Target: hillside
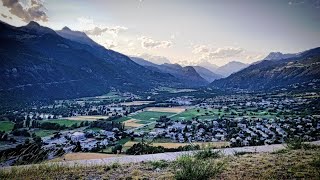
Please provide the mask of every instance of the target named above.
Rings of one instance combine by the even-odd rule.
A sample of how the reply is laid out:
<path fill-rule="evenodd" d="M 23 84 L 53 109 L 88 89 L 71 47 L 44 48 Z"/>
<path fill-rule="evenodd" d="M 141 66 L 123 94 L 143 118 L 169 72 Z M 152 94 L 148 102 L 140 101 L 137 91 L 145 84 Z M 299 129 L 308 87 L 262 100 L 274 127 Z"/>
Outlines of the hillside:
<path fill-rule="evenodd" d="M 219 74 L 217 74 L 213 72 L 208 69 L 201 66 L 192 66 L 200 76 L 206 80 L 206 81 L 211 82 L 217 79 L 223 78 L 223 76 Z"/>
<path fill-rule="evenodd" d="M 300 56 L 286 59 L 273 61 L 267 60 L 262 61 L 258 63 L 252 65 L 238 72 L 233 74 L 226 78 L 215 81 L 210 85 L 217 88 L 226 89 L 237 89 L 260 90 L 264 90 L 281 88 L 285 88 L 289 86 L 293 86 L 295 84 L 308 84 L 310 83 L 319 84 L 320 70 L 320 48 L 316 48 L 303 52 Z"/>
<path fill-rule="evenodd" d="M 195 87 L 207 85 L 210 81 L 208 81 L 197 72 L 194 67 L 190 66 L 182 67 L 181 65 L 177 64 L 172 64 L 166 63 L 159 65 L 153 63 L 144 59 L 136 57 L 131 57 L 132 60 L 137 63 L 149 69 L 154 71 L 159 72 L 170 74 L 177 78 L 178 79 L 187 86 Z"/>
<path fill-rule="evenodd" d="M 110 165 L 92 165 L 80 166 L 72 165 L 68 166 L 58 165 L 44 165 L 25 167 L 18 167 L 0 170 L 0 179 L 20 179 L 22 176 L 25 179 L 77 179 L 81 178 L 86 179 L 170 179 L 231 179 L 229 180 L 238 179 L 317 179 L 320 174 L 319 170 L 320 156 L 318 146 L 311 146 L 299 149 L 284 149 L 269 153 L 254 153 L 236 152 L 235 156 L 225 156 L 214 153 L 199 153 L 194 156 L 183 156 L 174 161 L 153 161 L 125 164 L 114 163 Z"/>
<path fill-rule="evenodd" d="M 233 61 L 231 62 L 230 62 L 218 68 L 214 71 L 212 72 L 216 72 L 215 73 L 223 75 L 225 77 L 226 77 L 245 68 L 248 67 L 248 64 L 242 63 L 237 61 Z"/>
<path fill-rule="evenodd" d="M 84 39 L 88 37 L 83 35 L 80 44 L 78 39 L 70 40 L 73 33 L 67 29 L 62 30 L 69 32 L 68 39 L 62 37 L 50 28 L 43 27 L 34 22 L 30 22 L 27 26 L 15 27 L 4 23 L 0 23 L 0 38 L 1 42 L 0 49 L 0 59 L 1 57 L 0 68 L 1 79 L 0 86 L 0 96 L 2 100 L 10 99 L 10 102 L 27 100 L 33 100 L 60 99 L 99 95 L 108 92 L 112 87 L 124 91 L 144 91 L 159 86 L 179 86 L 181 83 L 171 75 L 152 71 L 131 61 L 129 57 L 111 50 L 106 49 L 101 46 L 96 46 L 92 40 Z M 86 44 L 91 41 L 91 44 Z"/>

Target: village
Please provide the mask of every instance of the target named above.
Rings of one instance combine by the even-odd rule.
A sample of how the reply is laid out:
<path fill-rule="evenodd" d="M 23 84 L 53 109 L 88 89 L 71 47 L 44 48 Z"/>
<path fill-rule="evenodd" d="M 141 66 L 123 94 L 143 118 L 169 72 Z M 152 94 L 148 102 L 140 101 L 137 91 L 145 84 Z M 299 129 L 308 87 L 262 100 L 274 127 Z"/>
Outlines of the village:
<path fill-rule="evenodd" d="M 40 136 L 41 147 L 46 153 L 46 159 L 54 159 L 61 155 L 76 152 L 93 152 L 117 154 L 126 152 L 132 145 L 148 139 L 149 142 L 163 142 L 153 144 L 157 146 L 165 146 L 176 143 L 182 146 L 204 143 L 224 143 L 224 147 L 235 147 L 285 143 L 289 138 L 301 138 L 305 141 L 315 141 L 320 139 L 320 124 L 318 111 L 312 104 L 318 95 L 314 93 L 296 97 L 284 95 L 276 96 L 266 94 L 252 95 L 248 94 L 234 95 L 225 95 L 206 98 L 199 98 L 192 96 L 181 96 L 174 98 L 170 98 L 160 103 L 151 99 L 142 99 L 131 94 L 127 95 L 122 101 L 117 97 L 110 101 L 110 97 L 99 97 L 55 102 L 55 104 L 32 109 L 28 111 L 16 112 L 16 116 L 5 116 L 13 125 L 11 131 L 2 131 L 1 150 L 6 151 L 14 149 L 16 145 L 37 142 Z M 113 92 L 114 96 L 119 94 Z M 13 121 L 9 119 L 15 117 Z M 175 151 L 171 147 L 170 151 Z"/>

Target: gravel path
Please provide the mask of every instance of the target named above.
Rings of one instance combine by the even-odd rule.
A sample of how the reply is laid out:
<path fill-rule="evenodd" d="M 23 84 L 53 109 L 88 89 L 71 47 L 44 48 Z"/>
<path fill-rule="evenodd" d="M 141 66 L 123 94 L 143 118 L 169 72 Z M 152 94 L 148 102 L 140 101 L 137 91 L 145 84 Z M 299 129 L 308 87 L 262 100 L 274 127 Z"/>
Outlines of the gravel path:
<path fill-rule="evenodd" d="M 151 161 L 164 160 L 168 161 L 172 161 L 178 158 L 179 156 L 187 154 L 193 154 L 198 151 L 186 151 L 182 152 L 177 152 L 163 153 L 143 155 L 132 155 L 117 157 L 106 158 L 100 159 L 82 160 L 78 160 L 61 162 L 54 162 L 44 163 L 49 165 L 54 164 L 73 167 L 72 166 L 81 166 L 104 165 L 110 165 L 114 163 L 118 163 L 122 164 L 129 163 L 133 163 Z M 273 152 L 284 148 L 286 147 L 282 144 L 273 144 L 275 145 L 253 146 L 243 147 L 229 148 L 217 149 L 214 151 L 220 151 L 225 155 L 232 155 L 236 152 Z M 320 141 L 313 141 L 315 142 L 310 142 L 311 144 L 320 145 Z M 22 166 L 18 166 L 21 167 L 33 167 L 38 165 L 24 165 Z M 12 167 L 3 167 L 5 168 L 0 168 L 1 169 L 7 169 Z"/>

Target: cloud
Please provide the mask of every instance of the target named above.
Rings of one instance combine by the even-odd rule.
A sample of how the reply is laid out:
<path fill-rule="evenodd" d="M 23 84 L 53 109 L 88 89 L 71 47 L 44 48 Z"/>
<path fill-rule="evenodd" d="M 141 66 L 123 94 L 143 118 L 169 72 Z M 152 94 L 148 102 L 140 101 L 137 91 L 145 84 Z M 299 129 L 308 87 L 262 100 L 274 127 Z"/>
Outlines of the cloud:
<path fill-rule="evenodd" d="M 111 41 L 107 41 L 104 43 L 105 47 L 112 49 L 113 48 L 117 47 L 118 45 L 115 41 L 109 40 Z"/>
<path fill-rule="evenodd" d="M 45 11 L 46 10 L 44 6 L 42 1 L 38 0 L 29 0 L 27 1 L 27 5 L 22 4 L 20 1 L 21 0 L 2 0 L 2 5 L 8 8 L 9 8 L 9 12 L 14 15 L 18 17 L 23 21 L 25 22 L 36 21 L 41 21 L 46 22 L 48 21 L 48 17 Z"/>
<path fill-rule="evenodd" d="M 292 0 L 288 2 L 288 5 L 295 6 L 306 4 L 307 5 L 311 5 L 311 6 L 316 8 L 320 8 L 320 0 Z"/>
<path fill-rule="evenodd" d="M 170 41 L 161 41 L 153 40 L 152 38 L 144 36 L 142 36 L 137 39 L 140 41 L 141 41 L 141 46 L 146 49 L 163 48 L 168 48 L 172 46 L 172 42 Z"/>
<path fill-rule="evenodd" d="M 192 53 L 196 54 L 207 53 L 211 50 L 206 46 L 204 45 L 195 45 L 192 51 Z"/>
<path fill-rule="evenodd" d="M 77 19 L 81 26 L 85 30 L 83 30 L 87 35 L 98 36 L 102 35 L 104 33 L 108 33 L 114 36 L 115 37 L 117 37 L 119 33 L 128 30 L 128 28 L 127 27 L 119 26 L 113 26 L 109 27 L 105 25 L 101 24 L 96 24 L 92 19 L 84 17 L 80 17 Z"/>
<path fill-rule="evenodd" d="M 200 55 L 201 59 L 222 59 L 236 56 L 245 51 L 241 48 L 237 47 L 228 47 L 213 49 L 205 45 L 194 45 L 193 48 L 192 53 L 198 55 Z"/>
<path fill-rule="evenodd" d="M 3 18 L 12 19 L 12 17 L 6 15 L 1 13 L 1 15 Z"/>
<path fill-rule="evenodd" d="M 101 28 L 96 26 L 96 27 L 92 28 L 94 29 L 89 30 L 85 30 L 84 32 L 89 35 L 93 35 L 97 36 L 102 35 L 100 34 L 107 32 L 105 33 L 109 33 L 115 36 L 116 36 L 121 32 L 126 31 L 128 28 L 120 26 L 110 27 Z"/>
<path fill-rule="evenodd" d="M 140 54 L 142 55 L 137 55 L 140 57 L 144 59 L 154 63 L 157 64 L 171 63 L 171 61 L 167 58 L 163 56 L 159 56 L 148 54 Z"/>
<path fill-rule="evenodd" d="M 243 52 L 243 49 L 239 48 L 229 47 L 225 47 L 227 48 L 219 48 L 212 52 L 210 52 L 208 53 L 209 57 L 216 58 L 225 58 L 234 56 L 239 54 Z"/>

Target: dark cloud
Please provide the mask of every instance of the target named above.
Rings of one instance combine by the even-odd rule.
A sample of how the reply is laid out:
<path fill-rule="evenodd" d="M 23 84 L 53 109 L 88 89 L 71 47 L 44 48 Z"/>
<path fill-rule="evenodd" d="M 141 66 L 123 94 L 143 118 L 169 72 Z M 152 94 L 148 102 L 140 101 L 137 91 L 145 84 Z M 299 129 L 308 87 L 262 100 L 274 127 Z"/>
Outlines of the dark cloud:
<path fill-rule="evenodd" d="M 38 0 L 30 0 L 29 2 L 30 6 L 24 7 L 23 7 L 22 3 L 18 0 L 2 0 L 2 2 L 3 6 L 7 7 L 12 14 L 20 18 L 25 22 L 36 21 L 41 21 L 46 22 L 48 21 L 48 17 L 45 11 L 45 8 L 42 1 Z"/>

